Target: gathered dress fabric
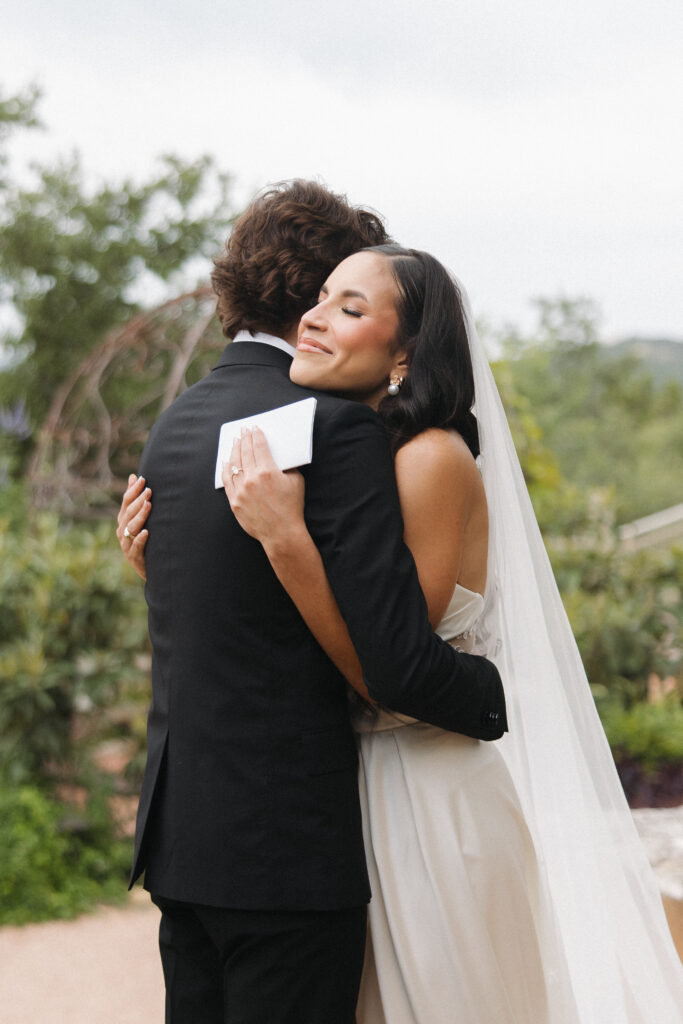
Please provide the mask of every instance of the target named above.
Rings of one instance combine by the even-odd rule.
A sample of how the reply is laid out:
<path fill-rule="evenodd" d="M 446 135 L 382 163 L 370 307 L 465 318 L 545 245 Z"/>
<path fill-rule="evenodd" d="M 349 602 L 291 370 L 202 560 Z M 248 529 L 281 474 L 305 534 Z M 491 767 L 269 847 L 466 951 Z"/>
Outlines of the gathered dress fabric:
<path fill-rule="evenodd" d="M 561 995 L 552 921 L 547 918 L 542 872 L 510 773 L 496 744 L 477 741 L 382 709 L 372 712 L 357 711 L 353 717 L 360 748 L 360 787 L 365 846 L 372 892 L 365 966 L 357 1014 L 358 1024 L 535 1024 L 576 1021 L 570 1000 Z M 437 633 L 463 646 L 483 607 L 483 597 L 458 585 Z M 563 1015 L 550 1014 L 550 996 L 563 1007 Z"/>

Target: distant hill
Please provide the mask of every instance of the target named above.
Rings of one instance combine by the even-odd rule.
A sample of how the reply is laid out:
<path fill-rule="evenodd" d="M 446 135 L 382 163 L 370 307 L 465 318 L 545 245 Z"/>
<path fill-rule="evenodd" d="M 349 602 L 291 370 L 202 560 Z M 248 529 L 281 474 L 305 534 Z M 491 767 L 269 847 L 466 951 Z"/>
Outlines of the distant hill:
<path fill-rule="evenodd" d="M 604 347 L 607 352 L 616 358 L 628 354 L 633 354 L 642 360 L 658 385 L 662 385 L 672 378 L 677 380 L 683 388 L 683 340 L 664 338 L 630 337 Z"/>

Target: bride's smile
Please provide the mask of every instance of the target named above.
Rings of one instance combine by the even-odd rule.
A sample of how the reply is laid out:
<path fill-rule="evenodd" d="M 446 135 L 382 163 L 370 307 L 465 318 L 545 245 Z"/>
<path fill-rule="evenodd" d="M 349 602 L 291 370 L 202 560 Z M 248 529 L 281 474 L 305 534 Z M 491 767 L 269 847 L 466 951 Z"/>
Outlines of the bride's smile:
<path fill-rule="evenodd" d="M 320 342 L 305 336 L 299 336 L 296 348 L 300 352 L 311 352 L 331 355 L 332 353 L 330 349 L 325 346 Z"/>

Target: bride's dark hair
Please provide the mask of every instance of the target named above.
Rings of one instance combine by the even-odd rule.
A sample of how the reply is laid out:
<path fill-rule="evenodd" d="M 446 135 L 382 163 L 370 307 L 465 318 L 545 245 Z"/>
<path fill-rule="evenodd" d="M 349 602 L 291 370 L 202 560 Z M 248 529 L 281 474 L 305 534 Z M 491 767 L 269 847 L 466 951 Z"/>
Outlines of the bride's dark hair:
<path fill-rule="evenodd" d="M 471 410 L 474 402 L 474 382 L 471 358 L 460 293 L 455 282 L 443 266 L 429 254 L 418 250 L 406 249 L 394 244 L 385 244 L 363 250 L 387 257 L 399 291 L 397 310 L 399 321 L 397 346 L 406 350 L 409 372 L 398 394 L 383 398 L 378 410 L 388 432 L 394 452 L 416 435 L 431 427 L 454 429 L 460 433 L 475 458 L 480 453 L 477 421 Z"/>

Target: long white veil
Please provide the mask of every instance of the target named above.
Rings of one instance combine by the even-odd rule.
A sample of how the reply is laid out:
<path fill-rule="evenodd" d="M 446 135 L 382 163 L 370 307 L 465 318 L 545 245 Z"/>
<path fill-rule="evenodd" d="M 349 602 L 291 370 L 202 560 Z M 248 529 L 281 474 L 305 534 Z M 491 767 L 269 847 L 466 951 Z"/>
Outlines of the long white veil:
<path fill-rule="evenodd" d="M 506 687 L 510 731 L 500 745 L 512 774 L 545 871 L 551 914 L 548 979 L 554 1005 L 565 1008 L 550 1020 L 586 1024 L 680 1024 L 683 1019 L 683 971 L 670 935 L 657 887 L 629 811 L 543 543 L 493 376 L 477 334 L 465 290 L 457 281 L 463 302 L 474 369 L 477 416 L 481 443 L 481 469 L 488 502 L 491 527 L 486 605 L 476 649 L 496 662 Z"/>

